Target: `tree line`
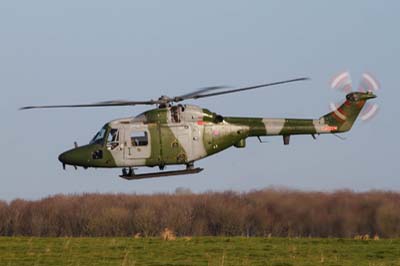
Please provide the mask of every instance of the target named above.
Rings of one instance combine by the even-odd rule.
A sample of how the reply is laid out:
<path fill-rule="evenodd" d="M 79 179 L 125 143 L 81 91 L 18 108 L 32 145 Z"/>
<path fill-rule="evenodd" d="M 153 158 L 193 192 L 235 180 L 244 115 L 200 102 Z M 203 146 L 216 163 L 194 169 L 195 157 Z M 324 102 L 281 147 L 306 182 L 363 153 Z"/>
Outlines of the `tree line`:
<path fill-rule="evenodd" d="M 246 236 L 307 237 L 352 237 L 366 234 L 384 237 L 400 237 L 400 193 L 380 191 L 374 191 L 359 193 L 348 191 L 324 192 L 308 192 L 280 189 L 267 189 L 243 193 L 233 192 L 210 192 L 194 194 L 185 189 L 178 189 L 174 194 L 137 195 L 133 194 L 97 194 L 57 195 L 33 201 L 17 199 L 10 202 L 0 201 L 0 236 L 131 236 L 139 234 L 143 236 L 158 236 L 165 228 L 169 228 L 178 236 Z"/>

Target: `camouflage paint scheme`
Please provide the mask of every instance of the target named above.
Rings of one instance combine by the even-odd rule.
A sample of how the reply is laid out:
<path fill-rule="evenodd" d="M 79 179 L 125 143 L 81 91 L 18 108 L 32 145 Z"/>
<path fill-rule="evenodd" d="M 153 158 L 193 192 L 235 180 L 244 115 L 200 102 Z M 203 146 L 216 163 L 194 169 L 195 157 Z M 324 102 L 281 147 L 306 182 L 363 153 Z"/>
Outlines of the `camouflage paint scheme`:
<path fill-rule="evenodd" d="M 290 135 L 306 135 L 340 133 L 350 130 L 366 101 L 377 96 L 369 92 L 353 92 L 346 95 L 346 100 L 337 110 L 327 114 L 318 119 L 293 119 L 230 117 L 223 117 L 206 109 L 191 105 L 181 105 L 164 107 L 147 111 L 133 118 L 118 119 L 107 123 L 103 128 L 103 138 L 93 141 L 87 145 L 75 148 L 61 154 L 58 159 L 65 164 L 86 167 L 101 167 L 105 168 L 122 167 L 158 166 L 162 168 L 166 165 L 191 164 L 196 161 L 234 146 L 240 148 L 245 147 L 245 140 L 249 137 L 272 136 L 283 136 L 287 145 Z M 117 133 L 118 137 L 110 140 L 112 130 Z M 142 133 L 137 138 L 136 133 Z"/>

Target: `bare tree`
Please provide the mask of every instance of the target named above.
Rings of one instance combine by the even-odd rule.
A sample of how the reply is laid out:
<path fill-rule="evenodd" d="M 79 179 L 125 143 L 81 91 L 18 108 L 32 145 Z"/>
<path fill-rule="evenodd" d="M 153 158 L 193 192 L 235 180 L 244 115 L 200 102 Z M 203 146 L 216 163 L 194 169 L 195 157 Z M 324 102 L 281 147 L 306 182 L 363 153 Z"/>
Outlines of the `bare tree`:
<path fill-rule="evenodd" d="M 132 194 L 99 194 L 57 195 L 35 201 L 30 201 L 19 199 L 9 202 L 0 201 L 0 236 L 131 236 L 139 233 L 145 236 L 157 236 L 166 228 L 171 229 L 177 236 L 202 235 L 229 236 L 270 236 L 352 237 L 356 235 L 378 235 L 382 237 L 400 237 L 400 193 L 379 191 L 356 193 L 346 190 L 329 193 L 315 192 L 305 192 L 283 189 L 267 189 L 242 193 L 229 191 L 225 192 L 209 192 L 195 194 L 185 189 L 177 189 L 175 194 L 136 195 Z"/>

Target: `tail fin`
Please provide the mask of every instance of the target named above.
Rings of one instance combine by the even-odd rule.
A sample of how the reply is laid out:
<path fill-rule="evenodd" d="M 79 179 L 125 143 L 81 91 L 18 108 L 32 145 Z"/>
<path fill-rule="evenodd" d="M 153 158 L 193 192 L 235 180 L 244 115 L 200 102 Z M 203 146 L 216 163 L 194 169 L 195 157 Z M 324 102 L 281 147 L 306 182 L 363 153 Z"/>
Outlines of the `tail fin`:
<path fill-rule="evenodd" d="M 325 115 L 321 118 L 323 122 L 335 129 L 331 132 L 345 132 L 350 130 L 355 121 L 365 104 L 368 99 L 371 99 L 377 97 L 371 92 L 353 92 L 346 95 L 346 100 L 339 108 L 332 112 Z"/>

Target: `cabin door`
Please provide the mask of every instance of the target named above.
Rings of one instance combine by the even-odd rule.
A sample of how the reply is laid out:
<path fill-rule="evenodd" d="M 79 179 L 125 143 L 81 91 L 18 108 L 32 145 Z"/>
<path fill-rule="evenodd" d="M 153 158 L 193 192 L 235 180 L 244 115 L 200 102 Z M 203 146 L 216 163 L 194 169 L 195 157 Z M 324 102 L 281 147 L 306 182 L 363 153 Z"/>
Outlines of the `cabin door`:
<path fill-rule="evenodd" d="M 129 125 L 126 129 L 125 134 L 126 138 L 125 155 L 124 153 L 126 159 L 148 159 L 151 155 L 151 135 L 149 130 L 146 125 Z"/>

